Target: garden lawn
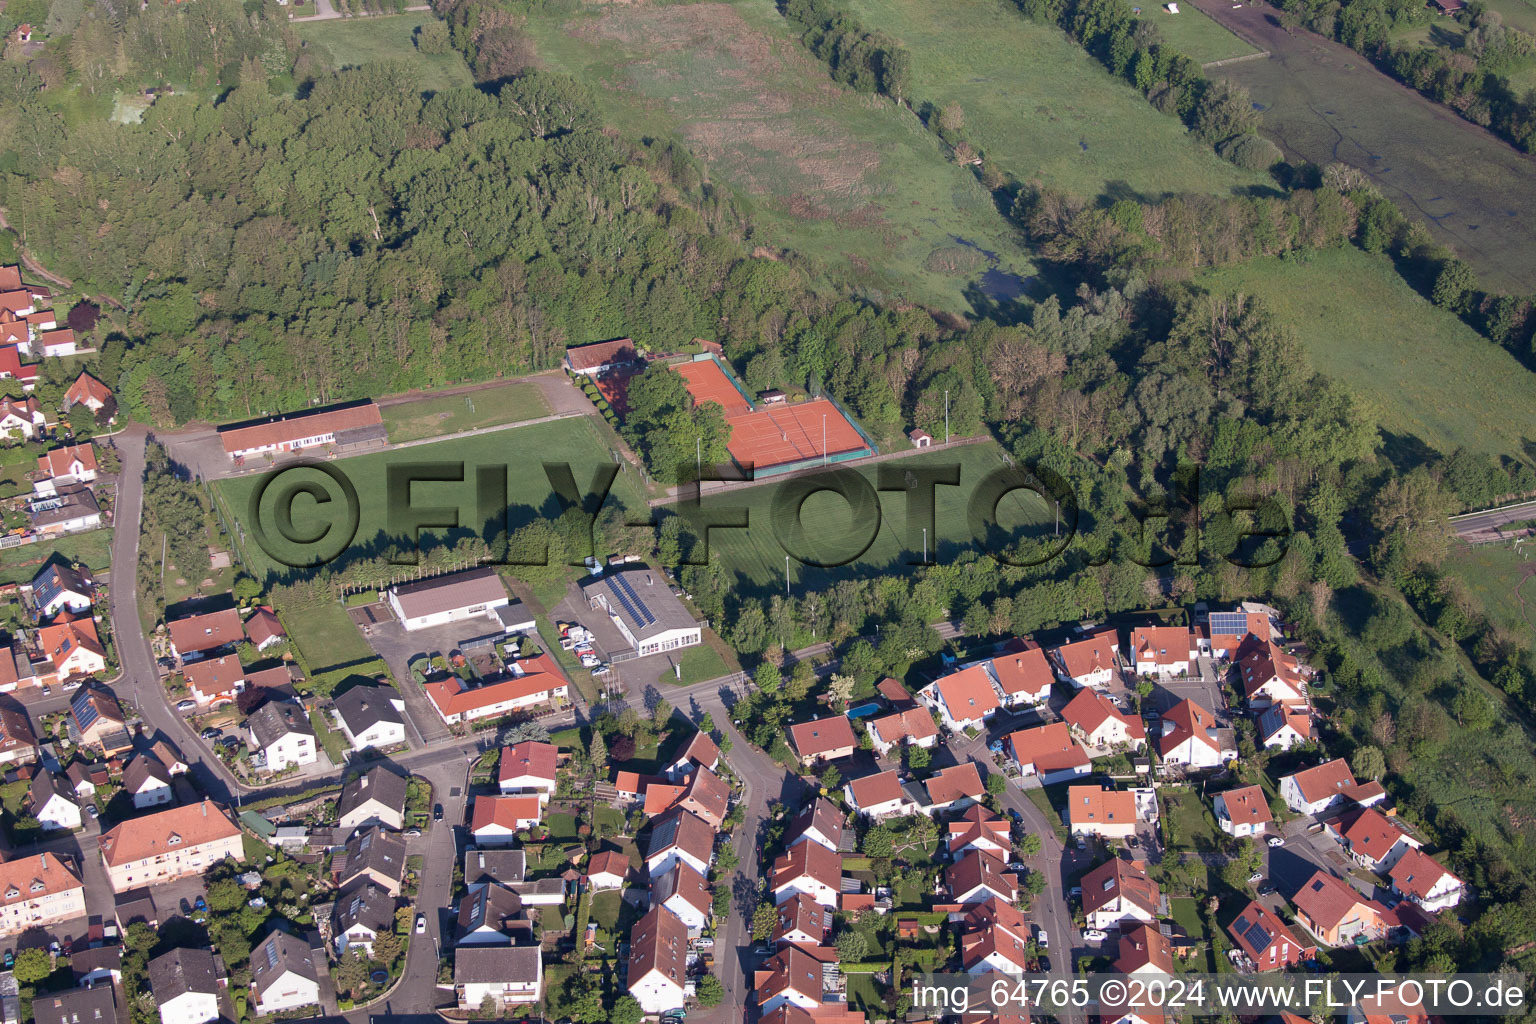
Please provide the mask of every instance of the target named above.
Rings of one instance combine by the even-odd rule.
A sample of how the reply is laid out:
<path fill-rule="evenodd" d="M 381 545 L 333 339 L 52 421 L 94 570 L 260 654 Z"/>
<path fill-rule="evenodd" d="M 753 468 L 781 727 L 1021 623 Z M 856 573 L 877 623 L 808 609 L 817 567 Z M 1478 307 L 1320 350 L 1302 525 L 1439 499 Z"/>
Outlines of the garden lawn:
<path fill-rule="evenodd" d="M 1203 943 L 1206 960 L 1205 973 L 1215 973 L 1214 954 L 1204 919 L 1199 912 L 1199 901 L 1193 897 L 1170 897 L 1169 901 L 1170 915 L 1175 923 L 1179 925 L 1192 940 Z"/>
<path fill-rule="evenodd" d="M 677 685 L 691 685 L 739 671 L 739 665 L 730 664 L 712 644 L 706 642 L 696 646 L 684 649 L 676 659 L 676 664 L 680 669 L 680 673 L 669 669 L 662 672 L 657 681 Z"/>
<path fill-rule="evenodd" d="M 386 61 L 402 62 L 416 71 L 420 88 L 426 93 L 473 85 L 473 77 L 459 52 L 452 49 L 443 54 L 423 54 L 414 46 L 413 35 L 417 27 L 435 17 L 429 10 L 389 16 L 358 17 L 309 23 L 295 21 L 294 28 L 305 43 L 321 45 L 329 51 L 337 67 L 358 66 Z"/>
<path fill-rule="evenodd" d="M 1168 846 L 1171 851 L 1192 851 L 1200 853 L 1217 852 L 1221 847 L 1223 836 L 1212 815 L 1194 791 L 1183 789 L 1166 788 L 1161 791 L 1162 801 L 1161 814 L 1167 817 L 1164 832 L 1167 836 L 1166 824 L 1172 824 L 1175 834 Z"/>
<path fill-rule="evenodd" d="M 549 406 L 538 383 L 521 381 L 460 395 L 435 397 L 381 406 L 381 413 L 391 442 L 422 439 L 536 418 L 548 414 Z"/>
<path fill-rule="evenodd" d="M 1475 333 L 1452 314 L 1431 305 L 1399 278 L 1389 260 L 1341 246 L 1295 259 L 1266 258 L 1202 273 L 1194 281 L 1212 292 L 1243 292 L 1258 297 L 1295 332 L 1315 369 L 1351 387 L 1385 431 L 1416 437 L 1446 454 L 1459 445 L 1477 451 L 1522 457 L 1536 403 L 1536 376 L 1500 347 Z"/>
<path fill-rule="evenodd" d="M 869 27 L 895 38 L 911 52 L 913 99 L 943 106 L 958 102 L 964 112 L 966 136 L 1019 182 L 1034 179 L 1088 198 L 1111 191 L 1152 196 L 1174 192 L 1224 193 L 1265 182 L 1217 157 L 1207 145 L 1190 135 L 1178 119 L 1158 113 L 1136 89 L 1111 75 L 1056 27 L 1027 20 L 1009 0 L 958 0 L 937 4 L 922 0 L 847 0 L 846 8 Z M 1202 52 L 1232 55 L 1246 51 L 1242 43 L 1212 23 L 1199 39 Z M 1159 26 L 1174 15 L 1152 18 Z M 1195 60 L 1216 59 L 1191 53 Z M 1197 13 L 1176 18 L 1205 18 Z"/>
<path fill-rule="evenodd" d="M 55 552 L 72 562 L 81 562 L 97 572 L 110 566 L 113 529 L 106 528 L 60 538 L 50 543 L 39 543 L 0 550 L 0 583 L 29 582 Z"/>
<path fill-rule="evenodd" d="M 323 711 L 317 710 L 311 712 L 309 717 L 318 741 L 335 767 L 343 767 L 346 762 L 346 745 L 343 736 L 332 729 Z"/>

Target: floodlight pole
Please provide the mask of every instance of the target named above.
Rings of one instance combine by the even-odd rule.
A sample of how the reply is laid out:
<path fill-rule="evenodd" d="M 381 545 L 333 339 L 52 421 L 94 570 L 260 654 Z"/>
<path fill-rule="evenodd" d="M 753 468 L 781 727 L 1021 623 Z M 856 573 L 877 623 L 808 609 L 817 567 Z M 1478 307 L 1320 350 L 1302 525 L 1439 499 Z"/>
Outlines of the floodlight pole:
<path fill-rule="evenodd" d="M 790 568 L 789 563 L 791 558 L 786 553 L 785 560 L 785 575 L 786 597 L 790 596 L 790 579 L 789 574 Z"/>
<path fill-rule="evenodd" d="M 697 479 L 702 481 L 702 472 L 701 465 L 702 457 L 701 453 L 702 437 L 696 437 L 696 457 Z"/>
<path fill-rule="evenodd" d="M 927 564 L 928 560 L 927 549 L 927 528 L 926 526 L 922 528 L 923 536 L 923 564 Z"/>
<path fill-rule="evenodd" d="M 823 429 L 823 453 L 824 465 L 828 463 L 826 414 L 822 413 Z"/>
<path fill-rule="evenodd" d="M 949 401 L 949 392 L 946 388 L 945 395 L 945 444 L 948 445 L 950 441 Z"/>

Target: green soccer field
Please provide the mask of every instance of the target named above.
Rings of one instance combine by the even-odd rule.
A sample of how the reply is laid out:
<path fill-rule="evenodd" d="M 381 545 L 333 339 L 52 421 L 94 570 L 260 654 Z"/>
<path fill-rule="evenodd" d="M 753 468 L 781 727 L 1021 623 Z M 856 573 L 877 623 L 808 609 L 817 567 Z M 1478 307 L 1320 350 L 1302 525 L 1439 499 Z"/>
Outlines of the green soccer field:
<path fill-rule="evenodd" d="M 390 441 L 395 442 L 421 439 L 536 418 L 549 413 L 549 405 L 539 384 L 524 381 L 465 394 L 422 399 L 383 406 L 381 412 Z"/>
<path fill-rule="evenodd" d="M 463 462 L 465 482 L 418 482 L 412 486 L 411 501 L 413 508 L 448 507 L 458 512 L 459 530 L 423 530 L 452 539 L 471 533 L 481 534 L 483 525 L 476 499 L 475 466 L 506 466 L 513 529 L 540 515 L 553 519 L 560 511 L 543 468 L 544 463 L 569 463 L 578 488 L 585 492 L 597 468 L 614 465 L 614 456 L 589 417 L 578 417 L 388 452 L 343 459 L 328 464 L 345 475 L 356 490 L 360 516 L 354 546 L 375 549 L 392 534 L 387 514 L 388 467 L 410 465 L 435 468 Z M 219 495 L 245 532 L 243 548 L 249 570 L 256 575 L 286 575 L 287 569 L 262 551 L 250 532 L 251 498 L 263 476 L 256 474 L 217 483 Z M 293 521 L 295 534 L 319 533 L 330 521 L 333 505 L 320 506 L 302 496 L 294 502 Z M 632 509 L 643 509 L 639 476 L 626 465 L 614 482 L 610 502 L 617 499 Z M 282 478 L 284 483 L 314 483 L 332 488 L 325 493 L 340 495 L 322 473 L 304 468 Z M 284 544 L 269 524 L 266 531 L 279 554 L 297 561 L 303 548 Z M 262 522 L 271 524 L 278 487 L 272 486 L 264 498 Z"/>
<path fill-rule="evenodd" d="M 801 563 L 799 556 L 828 564 L 850 556 L 874 533 L 870 544 L 851 566 L 854 573 L 906 572 L 908 562 L 921 560 L 921 535 L 909 546 L 905 495 L 900 492 L 877 492 L 880 504 L 878 516 L 859 515 L 836 494 L 818 494 L 805 501 L 800 512 L 803 537 L 783 521 L 784 507 L 775 523 L 775 503 L 792 504 L 795 484 L 789 481 L 770 481 L 752 488 L 703 498 L 704 510 L 741 506 L 748 510 L 747 528 L 711 530 L 711 558 L 747 583 L 766 592 L 784 588 L 786 554 L 790 554 L 789 577 L 791 587 L 823 588 L 848 575 L 850 568 L 822 568 Z M 958 464 L 961 485 L 935 488 L 935 536 L 929 537 L 930 553 L 936 561 L 950 561 L 972 542 L 967 508 L 979 481 L 1004 465 L 1002 447 L 990 442 L 919 454 L 883 464 L 904 468 Z M 1049 535 L 1054 513 L 1036 493 L 1017 490 L 1003 498 L 998 507 L 998 527 L 1011 537 Z M 873 487 L 878 484 L 878 466 L 852 467 Z"/>

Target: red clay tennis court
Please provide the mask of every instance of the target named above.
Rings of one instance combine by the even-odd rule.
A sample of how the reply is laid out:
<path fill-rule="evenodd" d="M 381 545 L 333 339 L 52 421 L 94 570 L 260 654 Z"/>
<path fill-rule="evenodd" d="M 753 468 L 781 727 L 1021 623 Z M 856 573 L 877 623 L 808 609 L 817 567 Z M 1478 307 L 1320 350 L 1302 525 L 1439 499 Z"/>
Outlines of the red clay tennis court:
<path fill-rule="evenodd" d="M 766 406 L 756 411 L 727 418 L 732 430 L 728 450 L 737 462 L 766 467 L 866 449 L 869 445 L 831 401 L 816 399 L 805 403 Z"/>
<path fill-rule="evenodd" d="M 751 405 L 712 358 L 698 361 L 681 363 L 674 367 L 687 381 L 688 389 L 697 404 L 712 401 L 720 405 L 728 418 L 751 412 Z"/>

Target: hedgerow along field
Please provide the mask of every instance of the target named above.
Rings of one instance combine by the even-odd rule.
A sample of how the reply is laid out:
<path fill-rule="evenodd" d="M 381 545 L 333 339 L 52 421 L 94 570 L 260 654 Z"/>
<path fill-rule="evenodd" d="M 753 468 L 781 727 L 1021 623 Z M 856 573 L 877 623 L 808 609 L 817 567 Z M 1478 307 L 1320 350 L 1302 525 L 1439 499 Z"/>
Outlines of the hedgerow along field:
<path fill-rule="evenodd" d="M 1114 78 L 1056 27 L 1030 22 L 1007 0 L 951 0 L 940 5 L 923 0 L 846 0 L 847 9 L 868 27 L 897 39 L 911 53 L 913 98 L 940 105 L 959 103 L 964 113 L 966 135 L 1005 170 L 1024 182 L 1036 177 L 1048 185 L 1090 198 L 1110 191 L 1118 198 L 1130 193 L 1144 196 L 1196 192 L 1222 194 L 1268 183 L 1266 178 L 1242 170 L 1216 156 L 1209 146 L 1190 135 L 1178 119 L 1160 114 L 1132 86 Z"/>
<path fill-rule="evenodd" d="M 786 551 L 776 534 L 772 517 L 776 498 L 787 493 L 785 481 L 769 481 L 757 486 L 713 495 L 706 493 L 700 501 L 704 509 L 742 507 L 748 512 L 748 528 L 711 530 L 709 556 L 738 578 L 747 589 L 783 593 Z M 899 467 L 959 465 L 960 485 L 935 488 L 935 536 L 929 537 L 930 553 L 936 561 L 951 562 L 970 542 L 967 507 L 978 483 L 988 474 L 1005 466 L 1003 449 L 992 441 L 918 453 L 880 464 Z M 905 493 L 878 492 L 881 508 L 879 529 L 872 543 L 853 564 L 840 568 L 821 568 L 789 560 L 790 589 L 823 589 L 848 576 L 910 571 L 906 562 L 919 560 L 921 540 L 909 547 Z M 835 494 L 819 494 L 806 500 L 799 515 L 810 548 L 803 553 L 817 561 L 829 561 L 869 532 L 866 523 L 852 514 L 848 503 Z M 1013 537 L 1051 535 L 1055 510 L 1033 491 L 1013 491 L 998 506 L 998 527 Z M 873 488 L 878 485 L 879 465 L 854 463 L 848 467 L 863 476 Z"/>
<path fill-rule="evenodd" d="M 861 95 L 830 81 L 826 68 L 805 51 L 768 0 L 683 4 L 588 4 L 530 14 L 524 24 L 544 65 L 576 76 L 591 86 L 607 120 L 634 135 L 680 139 L 704 166 L 708 179 L 748 201 L 762 242 L 808 254 L 878 300 L 912 301 L 955 312 L 970 311 L 966 293 L 989 268 L 1028 277 L 1034 268 L 1015 231 L 971 171 L 948 160 L 941 144 L 912 113 L 881 97 Z"/>
<path fill-rule="evenodd" d="M 473 77 L 461 54 L 452 49 L 442 54 L 423 54 L 414 46 L 413 35 L 418 26 L 436 17 L 430 10 L 392 15 L 355 17 L 314 22 L 294 21 L 294 28 L 305 42 L 324 46 L 331 54 L 338 68 L 390 61 L 403 62 L 416 72 L 420 88 L 426 93 L 473 85 Z"/>
<path fill-rule="evenodd" d="M 387 469 L 388 465 L 466 463 L 465 483 L 416 483 L 411 491 L 413 507 L 457 506 L 462 534 L 482 532 L 483 523 L 477 521 L 474 469 L 478 464 L 507 466 L 508 488 L 514 508 L 513 529 L 534 516 L 528 510 L 553 519 L 560 510 L 541 464 L 546 462 L 569 463 L 578 489 L 587 490 L 598 467 L 614 464 L 613 450 L 589 417 L 575 417 L 398 450 L 335 460 L 328 465 L 344 473 L 357 491 L 360 519 L 356 543 L 366 545 L 387 528 Z M 243 551 L 248 571 L 259 578 L 272 574 L 282 577 L 290 571 L 266 555 L 250 535 L 249 501 L 264 474 L 256 474 L 218 481 L 215 485 L 227 511 L 244 527 Z M 610 493 L 634 511 L 645 509 L 639 474 L 625 463 Z M 297 531 L 319 530 L 331 520 L 306 500 L 296 501 L 293 518 Z M 295 471 L 294 482 L 328 482 L 315 470 Z M 280 552 L 293 556 L 300 549 L 280 545 Z M 453 536 L 452 531 L 424 530 L 424 534 Z M 265 501 L 270 507 L 276 495 L 269 493 Z"/>
<path fill-rule="evenodd" d="M 1474 332 L 1451 313 L 1432 305 L 1401 280 L 1387 259 L 1342 246 L 1293 258 L 1261 259 L 1197 275 L 1196 283 L 1213 292 L 1235 291 L 1258 296 L 1295 332 L 1317 370 L 1348 385 L 1367 405 L 1373 418 L 1386 432 L 1413 435 L 1446 454 L 1461 445 L 1473 450 L 1523 457 L 1525 446 L 1536 433 L 1531 414 L 1536 408 L 1536 377 L 1503 349 Z"/>

